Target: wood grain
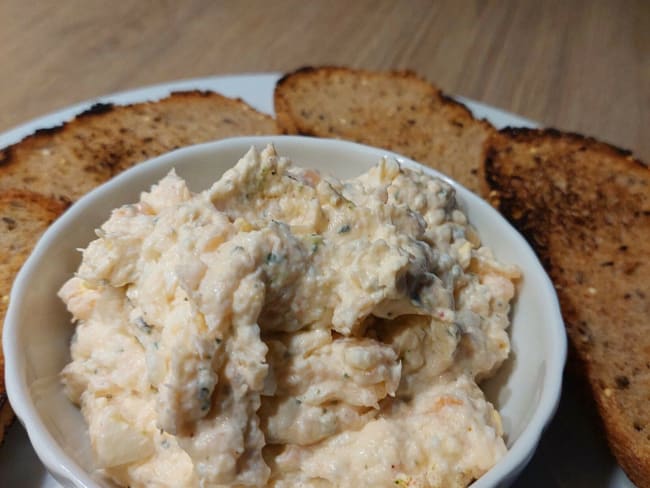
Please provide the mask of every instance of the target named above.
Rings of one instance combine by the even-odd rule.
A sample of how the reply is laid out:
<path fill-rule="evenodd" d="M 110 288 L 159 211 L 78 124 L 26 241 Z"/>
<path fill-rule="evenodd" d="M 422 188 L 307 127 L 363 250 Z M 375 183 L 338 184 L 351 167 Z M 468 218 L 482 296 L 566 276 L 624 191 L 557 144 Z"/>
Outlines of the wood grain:
<path fill-rule="evenodd" d="M 66 105 L 103 94 L 174 79 L 230 73 L 291 70 L 302 65 L 339 64 L 375 69 L 411 68 L 435 82 L 447 92 L 479 100 L 559 128 L 586 133 L 631 150 L 646 161 L 650 160 L 650 139 L 647 132 L 650 120 L 650 2 L 642 0 L 601 1 L 442 1 L 414 0 L 398 1 L 342 0 L 305 2 L 296 0 L 256 1 L 227 1 L 191 0 L 185 2 L 126 0 L 111 2 L 92 0 L 65 0 L 57 3 L 16 0 L 1 0 L 0 9 L 0 131 Z"/>
<path fill-rule="evenodd" d="M 562 129 L 581 132 L 634 151 L 642 159 L 650 162 L 650 4 L 649 0 L 503 0 L 499 1 L 361 0 L 221 0 L 155 0 L 72 0 L 50 1 L 0 0 L 0 132 L 30 119 L 80 101 L 118 91 L 172 80 L 232 73 L 286 71 L 305 65 L 337 64 L 372 69 L 410 68 L 442 87 L 448 93 L 469 97 Z M 576 381 L 569 375 L 557 418 L 546 433 L 539 451 L 516 486 L 537 487 L 607 486 L 612 461 L 587 407 L 588 398 L 576 392 Z"/>

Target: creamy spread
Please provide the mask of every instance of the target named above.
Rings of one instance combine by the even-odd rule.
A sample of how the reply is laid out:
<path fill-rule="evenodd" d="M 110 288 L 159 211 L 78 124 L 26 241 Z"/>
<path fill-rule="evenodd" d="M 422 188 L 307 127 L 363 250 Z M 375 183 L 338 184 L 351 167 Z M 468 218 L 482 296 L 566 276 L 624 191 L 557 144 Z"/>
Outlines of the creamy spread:
<path fill-rule="evenodd" d="M 361 176 L 343 182 L 293 165 L 270 146 L 261 152 L 252 149 L 205 192 L 194 194 L 174 171 L 142 195 L 139 202 L 116 209 L 85 250 L 79 270 L 59 291 L 77 325 L 71 348 L 72 361 L 61 373 L 68 397 L 82 408 L 99 473 L 124 486 L 189 487 L 234 486 L 312 487 L 465 486 L 491 468 L 506 452 L 499 414 L 484 396 L 476 382 L 492 374 L 509 354 L 508 315 L 518 269 L 495 260 L 457 205 L 452 186 L 387 158 Z"/>

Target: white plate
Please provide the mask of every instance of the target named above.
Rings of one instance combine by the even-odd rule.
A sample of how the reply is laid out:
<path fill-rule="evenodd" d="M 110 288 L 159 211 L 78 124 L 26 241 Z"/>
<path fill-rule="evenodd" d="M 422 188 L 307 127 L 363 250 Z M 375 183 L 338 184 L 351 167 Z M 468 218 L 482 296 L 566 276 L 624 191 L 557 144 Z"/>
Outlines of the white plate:
<path fill-rule="evenodd" d="M 579 392 L 579 386 L 571 375 L 565 375 L 565 384 L 562 399 L 556 416 L 542 440 L 536 454 L 513 487 L 559 487 L 630 488 L 634 486 L 615 463 L 598 429 L 596 419 L 585 412 L 586 397 Z M 84 102 L 31 121 L 6 132 L 0 135 L 0 148 L 16 142 L 40 128 L 56 126 L 98 102 L 110 102 L 118 104 L 134 103 L 162 98 L 174 91 L 191 90 L 213 90 L 232 97 L 240 97 L 258 110 L 273 114 L 272 94 L 278 74 L 252 74 L 246 75 L 215 77 L 187 80 L 153 86 L 106 96 Z M 47 473 L 33 451 L 22 427 L 17 421 L 11 428 L 5 443 L 0 448 L 0 486 L 53 488 L 59 486 Z M 498 128 L 509 125 L 535 127 L 534 122 L 470 100 L 462 99 L 476 116 L 486 118 Z"/>

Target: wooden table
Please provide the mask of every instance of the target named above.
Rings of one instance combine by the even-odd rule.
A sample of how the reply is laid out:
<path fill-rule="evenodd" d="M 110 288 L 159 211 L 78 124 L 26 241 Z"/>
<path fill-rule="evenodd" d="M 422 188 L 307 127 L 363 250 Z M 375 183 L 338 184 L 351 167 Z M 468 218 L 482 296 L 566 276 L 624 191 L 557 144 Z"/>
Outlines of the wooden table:
<path fill-rule="evenodd" d="M 340 0 L 332 1 L 202 1 L 78 0 L 48 1 L 0 0 L 0 131 L 71 104 L 108 93 L 177 79 L 246 72 L 283 72 L 305 65 L 340 64 L 371 69 L 408 68 L 416 71 L 452 94 L 469 97 L 562 129 L 582 132 L 634 151 L 641 158 L 650 162 L 650 1 L 596 1 L 400 1 Z M 611 461 L 590 411 L 587 397 L 573 390 L 577 384 L 570 374 L 560 413 L 543 440 L 540 450 L 516 486 L 610 486 L 604 478 Z M 581 431 L 579 440 L 573 435 L 575 418 Z"/>
<path fill-rule="evenodd" d="M 558 128 L 582 132 L 634 151 L 642 159 L 650 161 L 650 4 L 647 0 L 597 1 L 455 1 L 433 2 L 426 0 L 220 1 L 66 0 L 58 2 L 48 1 L 0 0 L 0 131 L 52 110 L 99 95 L 163 81 L 228 73 L 292 70 L 302 65 L 339 64 L 376 69 L 411 68 L 451 93 L 482 101 Z"/>

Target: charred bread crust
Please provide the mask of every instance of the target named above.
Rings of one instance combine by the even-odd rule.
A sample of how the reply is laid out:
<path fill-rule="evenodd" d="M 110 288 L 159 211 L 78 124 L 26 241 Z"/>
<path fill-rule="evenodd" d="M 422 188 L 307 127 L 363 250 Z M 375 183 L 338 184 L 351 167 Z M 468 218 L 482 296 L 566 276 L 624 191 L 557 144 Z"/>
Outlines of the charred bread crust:
<path fill-rule="evenodd" d="M 647 169 L 647 164 L 634 157 L 632 151 L 601 141 L 593 137 L 574 132 L 567 132 L 551 127 L 539 129 L 509 126 L 500 130 L 499 133 L 512 139 L 519 142 L 528 142 L 544 138 L 566 141 L 581 145 L 577 151 L 585 151 L 588 147 L 607 152 L 614 156 L 626 158 L 633 163 Z"/>

